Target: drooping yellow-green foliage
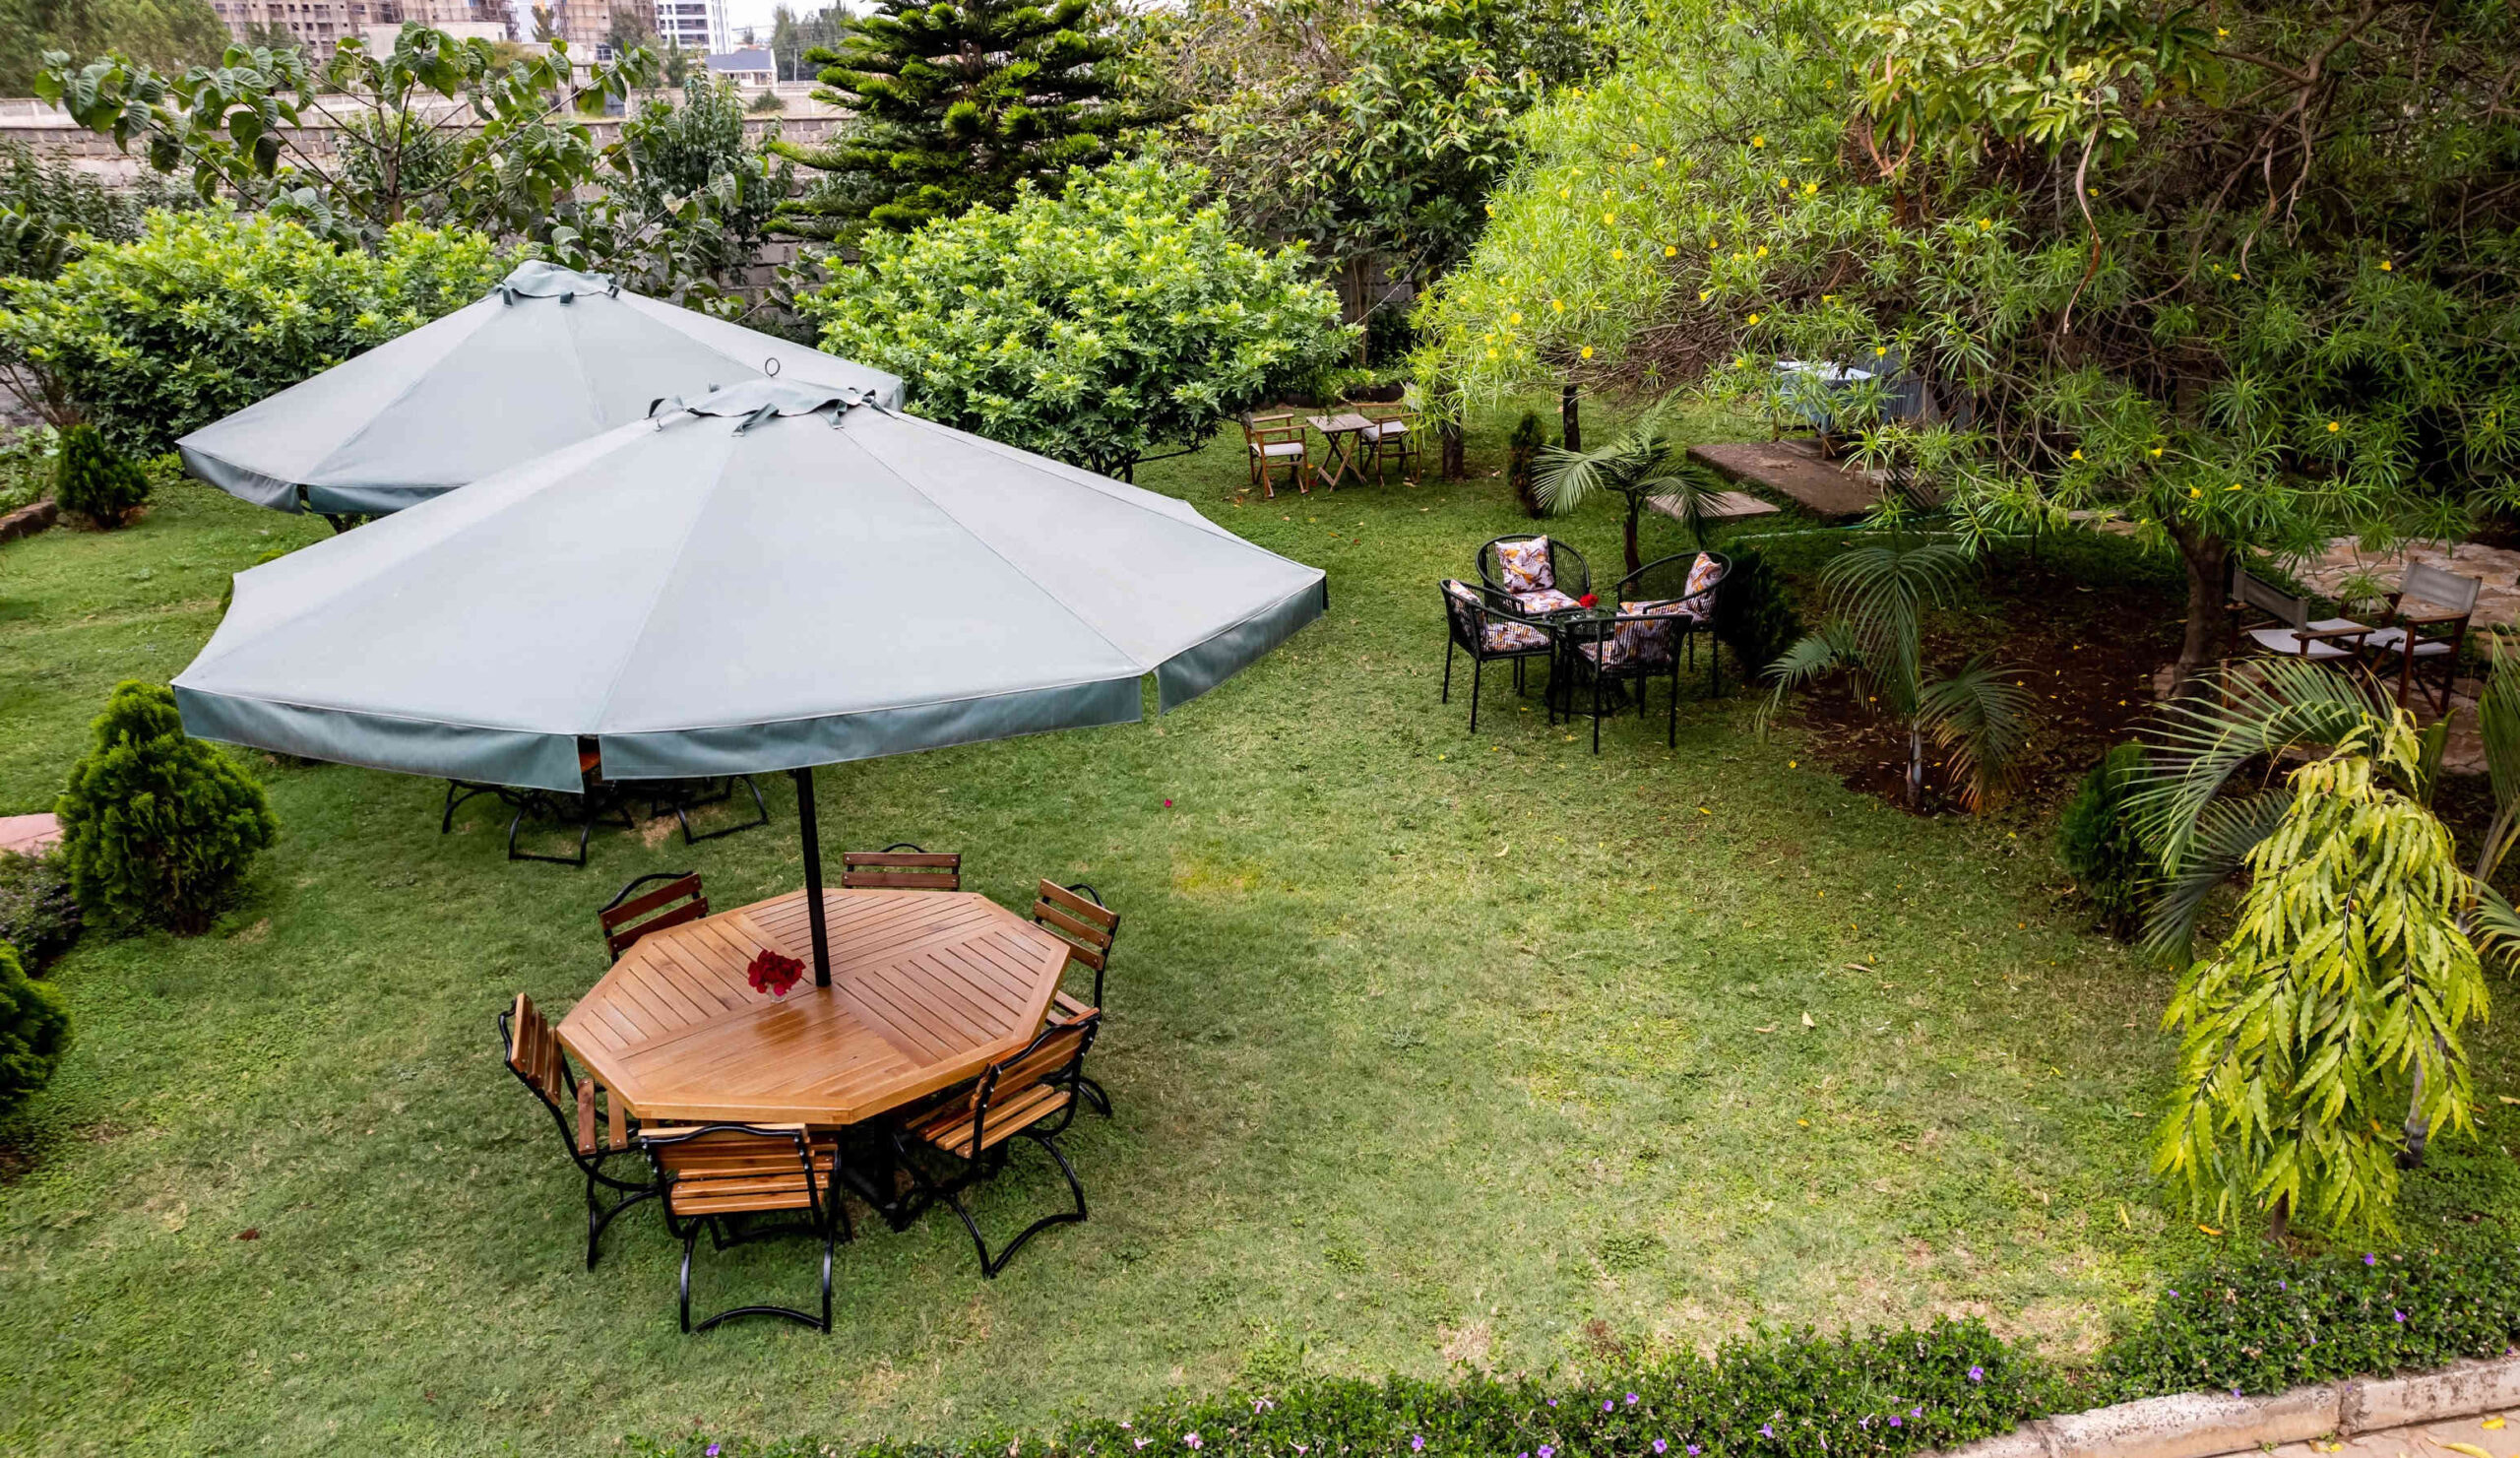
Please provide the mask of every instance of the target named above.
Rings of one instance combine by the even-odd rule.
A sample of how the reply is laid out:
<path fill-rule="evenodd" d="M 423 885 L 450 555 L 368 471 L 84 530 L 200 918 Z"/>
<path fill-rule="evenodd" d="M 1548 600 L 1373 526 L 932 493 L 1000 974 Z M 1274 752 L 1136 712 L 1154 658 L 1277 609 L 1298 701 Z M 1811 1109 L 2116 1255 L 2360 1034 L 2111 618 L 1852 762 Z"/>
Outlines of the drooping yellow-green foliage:
<path fill-rule="evenodd" d="M 2227 1221 L 2253 1214 L 2346 1234 L 2389 1230 L 2398 1183 L 2398 1121 L 2413 1111 L 2429 1132 L 2471 1127 L 2471 1084 L 2460 1029 L 2488 1011 L 2478 955 L 2459 922 L 2474 894 L 2447 827 L 2399 786 L 2418 783 L 2422 750 L 2413 721 L 2403 710 L 2288 776 L 2294 798 L 2274 831 L 2247 854 L 2251 881 L 2236 926 L 2220 949 L 2187 971 L 2164 1017 L 2183 1038 L 2175 1106 L 2160 1129 L 2155 1168 L 2183 1181 L 2200 1207 Z"/>

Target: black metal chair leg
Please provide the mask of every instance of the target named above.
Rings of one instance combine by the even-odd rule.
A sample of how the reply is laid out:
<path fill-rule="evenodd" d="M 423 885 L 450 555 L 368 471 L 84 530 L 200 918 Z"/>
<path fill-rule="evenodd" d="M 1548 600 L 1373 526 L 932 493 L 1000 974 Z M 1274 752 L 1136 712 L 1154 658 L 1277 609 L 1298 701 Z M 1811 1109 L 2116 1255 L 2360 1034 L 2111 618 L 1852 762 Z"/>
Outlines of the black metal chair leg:
<path fill-rule="evenodd" d="M 589 1220 L 587 1269 L 593 1271 L 598 1263 L 600 1235 L 625 1209 L 657 1194 L 654 1188 L 628 1190 L 615 1202 L 608 1207 L 601 1205 L 598 1193 L 598 1176 L 590 1169 L 586 1175 L 586 1197 Z M 603 1183 L 616 1189 L 623 1188 L 615 1181 L 604 1178 Z"/>
<path fill-rule="evenodd" d="M 1083 1097 L 1102 1116 L 1108 1118 L 1112 1116 L 1112 1108 L 1107 1094 L 1096 1080 L 1080 1074 L 1076 1080 L 1075 1092 Z"/>
<path fill-rule="evenodd" d="M 690 1304 L 691 1268 L 699 1225 L 695 1223 L 683 1232 L 683 1248 L 679 1280 L 679 1314 L 680 1330 L 686 1335 L 691 1333 Z"/>
<path fill-rule="evenodd" d="M 1449 688 L 1454 656 L 1457 645 L 1448 636 L 1444 671 L 1440 703 L 1449 704 Z"/>
<path fill-rule="evenodd" d="M 1474 680 L 1472 690 L 1472 709 L 1469 729 L 1470 734 L 1475 735 L 1479 709 L 1481 674 L 1483 667 L 1483 658 L 1474 655 Z"/>

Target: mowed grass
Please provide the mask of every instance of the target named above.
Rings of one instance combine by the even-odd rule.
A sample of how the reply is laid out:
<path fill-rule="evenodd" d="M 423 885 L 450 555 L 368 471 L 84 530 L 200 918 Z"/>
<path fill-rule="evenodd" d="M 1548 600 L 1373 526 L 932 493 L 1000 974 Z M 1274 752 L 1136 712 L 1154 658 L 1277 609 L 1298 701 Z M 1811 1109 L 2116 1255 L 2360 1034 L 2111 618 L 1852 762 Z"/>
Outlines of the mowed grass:
<path fill-rule="evenodd" d="M 79 1022 L 76 1051 L 8 1137 L 25 1168 L 0 1193 L 0 1448 L 49 1452 L 609 1451 L 627 1435 L 960 1435 L 1120 1410 L 1170 1385 L 1591 1363 L 1606 1341 L 1707 1345 L 1756 1322 L 1901 1323 L 1961 1311 L 2073 1354 L 2208 1238 L 2147 1176 L 2144 1151 L 2171 1051 L 2154 1027 L 2167 980 L 2083 929 L 2035 805 L 1981 821 L 1917 819 L 1847 792 L 1785 736 L 1755 738 L 1749 697 L 1686 698 L 1674 750 L 1657 714 L 1606 726 L 1602 753 L 1491 679 L 1479 736 L 1466 736 L 1466 664 L 1445 706 L 1435 582 L 1521 519 L 1495 476 L 1496 428 L 1476 440 L 1474 480 L 1237 504 L 1238 440 L 1145 474 L 1258 542 L 1330 571 L 1330 615 L 1232 682 L 1166 720 L 835 768 L 821 778 L 824 844 L 960 849 L 974 887 L 1020 906 L 1036 876 L 1093 880 L 1125 917 L 1096 1067 L 1119 1113 L 1080 1119 L 1067 1143 L 1096 1206 L 985 1283 L 950 1217 L 844 1249 L 834 1334 L 753 1322 L 687 1339 L 673 1327 L 674 1245 L 647 1210 L 617 1226 L 597 1273 L 581 1269 L 579 1190 L 547 1118 L 498 1063 L 491 1016 L 520 987 L 556 1012 L 603 972 L 593 910 L 635 873 L 697 866 L 724 907 L 800 884 L 793 821 L 698 847 L 613 832 L 585 871 L 504 861 L 497 814 L 477 802 L 441 838 L 435 783 L 351 769 L 258 762 L 284 831 L 239 908 L 204 938 L 90 935 L 55 971 Z M 114 679 L 171 676 L 214 628 L 226 573 L 327 530 L 187 485 L 123 535 L 59 531 L 0 549 L 0 812 L 44 807 Z M 803 1300 L 811 1284 L 803 1245 L 703 1255 L 697 1301 Z M 1064 1196 L 1040 1166 L 1024 1163 L 978 1203 L 1001 1234 Z M 1618 523 L 1606 505 L 1561 527 L 1613 579 Z M 2488 1041 L 2490 1098 L 2508 1041 Z"/>

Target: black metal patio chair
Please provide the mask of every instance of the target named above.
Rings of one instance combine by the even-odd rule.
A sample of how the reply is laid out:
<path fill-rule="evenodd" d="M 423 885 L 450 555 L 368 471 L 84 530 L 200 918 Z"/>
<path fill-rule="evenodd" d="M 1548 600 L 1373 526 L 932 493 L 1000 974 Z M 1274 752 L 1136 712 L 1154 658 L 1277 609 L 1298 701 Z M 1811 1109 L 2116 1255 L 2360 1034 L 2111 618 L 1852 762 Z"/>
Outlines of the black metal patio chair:
<path fill-rule="evenodd" d="M 451 832 L 454 811 L 468 800 L 485 793 L 496 797 L 513 812 L 506 836 L 507 859 L 585 866 L 593 829 L 598 824 L 617 824 L 623 829 L 635 829 L 623 786 L 600 778 L 598 752 L 593 739 L 579 740 L 580 790 L 575 792 L 449 780 L 441 816 L 441 835 Z M 577 828 L 578 843 L 572 855 L 551 855 L 518 849 L 520 836 L 530 817 Z"/>
<path fill-rule="evenodd" d="M 1679 630 L 1688 666 L 1694 668 L 1695 639 L 1702 634 L 1709 638 L 1710 664 L 1709 693 L 1720 693 L 1720 649 L 1713 636 L 1718 596 L 1732 569 L 1731 560 L 1720 553 L 1702 552 L 1672 554 L 1653 561 L 1621 579 L 1614 592 L 1621 612 L 1649 610 L 1648 604 L 1679 602 Z"/>
<path fill-rule="evenodd" d="M 914 1183 L 914 1202 L 905 1210 L 904 1223 L 938 1200 L 948 1203 L 974 1239 L 984 1278 L 993 1279 L 1031 1238 L 1049 1227 L 1087 1220 L 1086 1195 L 1072 1166 L 1055 1141 L 1073 1119 L 1084 1058 L 1099 1027 L 1099 1016 L 1046 1027 L 1022 1050 L 989 1066 L 970 1089 L 912 1117 L 895 1135 L 896 1151 Z M 997 1173 L 1006 1166 L 1013 1139 L 1021 1137 L 1039 1144 L 1056 1164 L 1072 1192 L 1074 1208 L 1036 1220 L 992 1257 L 979 1227 L 962 1197 L 963 1190 Z M 933 1177 L 922 1166 L 921 1156 L 946 1162 L 951 1173 Z"/>
<path fill-rule="evenodd" d="M 832 1325 L 832 1273 L 835 1244 L 854 1237 L 836 1179 L 839 1153 L 836 1141 L 814 1138 L 802 1124 L 713 1123 L 648 1130 L 639 1137 L 655 1171 L 667 1230 L 683 1246 L 678 1289 L 679 1319 L 683 1333 L 704 1332 L 726 1320 L 749 1315 L 779 1316 L 828 1334 Z M 691 1316 L 691 1267 L 698 1237 L 706 1228 L 716 1249 L 785 1235 L 801 1235 L 822 1240 L 820 1314 L 774 1304 L 749 1304 L 722 1310 L 694 1325 Z M 803 1219 L 755 1226 L 754 1217 L 775 1214 L 802 1215 Z"/>
<path fill-rule="evenodd" d="M 1040 881 L 1032 920 L 1069 944 L 1068 967 L 1084 966 L 1093 972 L 1093 990 L 1090 1005 L 1062 989 L 1055 993 L 1048 1017 L 1053 1026 L 1072 1026 L 1100 1017 L 1103 1001 L 1104 977 L 1120 918 L 1106 907 L 1094 887 L 1084 882 L 1063 886 L 1045 878 Z M 1112 1110 L 1108 1095 L 1099 1083 L 1079 1071 L 1075 1087 L 1103 1117 L 1110 1117 Z"/>
<path fill-rule="evenodd" d="M 731 775 L 719 777 L 651 782 L 651 815 L 671 811 L 676 817 L 686 845 L 712 840 L 769 824 L 765 798 L 749 775 Z M 731 801 L 738 784 L 754 799 L 756 816 L 706 831 L 694 832 L 689 811 Z"/>
<path fill-rule="evenodd" d="M 1566 669 L 1560 707 L 1570 716 L 1588 712 L 1592 722 L 1592 749 L 1599 753 L 1601 720 L 1617 713 L 1624 695 L 1631 693 L 1640 717 L 1645 709 L 1647 683 L 1659 677 L 1670 680 L 1670 704 L 1666 742 L 1676 745 L 1676 707 L 1679 690 L 1679 620 L 1666 603 L 1661 611 L 1584 617 L 1563 625 L 1559 653 Z"/>
<path fill-rule="evenodd" d="M 1477 560 L 1482 586 L 1520 601 L 1527 594 L 1553 592 L 1575 601 L 1592 592 L 1589 566 L 1580 552 L 1563 541 L 1544 535 L 1524 534 L 1497 538 L 1480 546 Z"/>
<path fill-rule="evenodd" d="M 1456 580 L 1444 580 L 1440 585 L 1446 615 L 1448 637 L 1441 701 L 1448 704 L 1455 651 L 1468 653 L 1474 661 L 1470 732 L 1475 735 L 1484 663 L 1494 661 L 1512 662 L 1514 686 L 1518 696 L 1525 692 L 1525 665 L 1532 660 L 1549 661 L 1555 649 L 1550 627 L 1524 615 L 1514 600 L 1503 593 L 1475 587 Z"/>
<path fill-rule="evenodd" d="M 652 1180 L 622 1175 L 607 1168 L 615 1158 L 636 1153 L 626 1109 L 612 1092 L 601 1088 L 593 1078 L 579 1079 L 570 1067 L 553 1028 L 522 991 L 496 1018 L 503 1060 L 512 1073 L 543 1104 L 555 1121 L 570 1158 L 584 1175 L 588 1224 L 586 1261 L 589 1271 L 597 1265 L 601 1233 L 624 1209 L 658 1193 Z"/>

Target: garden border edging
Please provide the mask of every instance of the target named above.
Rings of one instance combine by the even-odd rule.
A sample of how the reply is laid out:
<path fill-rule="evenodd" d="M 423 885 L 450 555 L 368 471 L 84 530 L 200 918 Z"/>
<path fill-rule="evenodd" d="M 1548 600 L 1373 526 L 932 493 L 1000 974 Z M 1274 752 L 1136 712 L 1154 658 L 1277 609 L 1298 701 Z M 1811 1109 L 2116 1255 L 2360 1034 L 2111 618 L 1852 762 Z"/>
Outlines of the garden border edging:
<path fill-rule="evenodd" d="M 57 503 L 47 498 L 0 516 L 0 543 L 34 535 L 54 526 L 58 517 Z"/>
<path fill-rule="evenodd" d="M 2300 1387 L 2264 1397 L 2191 1393 L 2152 1398 L 2039 1420 L 2008 1433 L 1955 1449 L 1947 1458 L 2212 1458 L 2284 1444 L 2481 1415 L 2520 1406 L 2520 1355 L 2464 1363 L 2432 1372 L 2389 1378 L 2357 1378 Z"/>

